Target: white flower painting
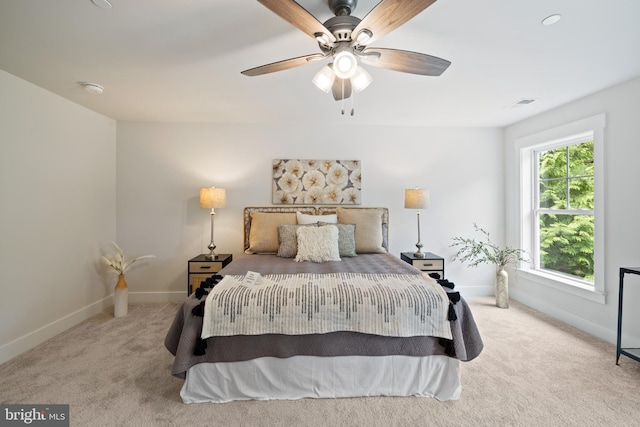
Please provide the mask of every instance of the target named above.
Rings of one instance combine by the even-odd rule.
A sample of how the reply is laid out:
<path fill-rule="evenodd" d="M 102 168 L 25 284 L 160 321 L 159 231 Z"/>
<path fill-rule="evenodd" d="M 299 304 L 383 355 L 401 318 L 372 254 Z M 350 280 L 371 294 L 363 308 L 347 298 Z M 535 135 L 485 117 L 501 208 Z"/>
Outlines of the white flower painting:
<path fill-rule="evenodd" d="M 362 176 L 361 171 L 361 162 L 357 160 L 320 160 L 274 159 L 272 167 L 273 175 L 273 204 L 346 204 L 359 205 L 361 201 Z"/>

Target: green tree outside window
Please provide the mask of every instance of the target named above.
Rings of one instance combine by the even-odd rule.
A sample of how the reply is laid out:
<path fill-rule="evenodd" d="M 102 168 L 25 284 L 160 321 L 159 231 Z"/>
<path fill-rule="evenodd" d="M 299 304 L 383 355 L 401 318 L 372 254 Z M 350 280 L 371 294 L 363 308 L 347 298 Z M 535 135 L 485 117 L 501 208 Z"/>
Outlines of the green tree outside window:
<path fill-rule="evenodd" d="M 539 224 L 540 264 L 541 268 L 575 276 L 593 283 L 594 277 L 594 167 L 593 140 L 581 143 L 538 152 L 538 174 L 539 188 L 537 213 Z"/>

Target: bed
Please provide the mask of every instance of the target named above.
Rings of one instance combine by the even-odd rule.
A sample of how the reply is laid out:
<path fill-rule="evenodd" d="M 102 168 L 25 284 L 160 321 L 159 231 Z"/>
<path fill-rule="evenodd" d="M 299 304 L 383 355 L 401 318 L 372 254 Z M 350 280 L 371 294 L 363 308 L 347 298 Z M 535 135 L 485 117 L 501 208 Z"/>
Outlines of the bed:
<path fill-rule="evenodd" d="M 474 360 L 482 350 L 482 341 L 467 303 L 447 280 L 427 277 L 418 269 L 387 252 L 389 222 L 387 208 L 297 207 L 252 207 L 244 209 L 244 254 L 234 257 L 234 261 L 202 284 L 180 307 L 165 338 L 165 346 L 175 357 L 171 374 L 185 380 L 180 395 L 184 403 L 223 402 L 238 400 L 258 400 L 376 396 L 409 396 L 432 397 L 442 401 L 459 399 L 461 392 L 459 362 Z"/>

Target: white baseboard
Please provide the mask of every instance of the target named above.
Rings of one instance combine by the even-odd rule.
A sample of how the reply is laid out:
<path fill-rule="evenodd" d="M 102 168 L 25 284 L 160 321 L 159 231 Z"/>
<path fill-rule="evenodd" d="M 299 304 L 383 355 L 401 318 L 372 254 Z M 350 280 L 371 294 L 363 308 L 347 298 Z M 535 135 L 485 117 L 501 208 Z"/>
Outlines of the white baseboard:
<path fill-rule="evenodd" d="M 466 298 L 475 297 L 494 296 L 494 286 L 462 286 L 456 285 L 454 290 L 459 291 L 462 297 Z"/>
<path fill-rule="evenodd" d="M 533 297 L 528 293 L 517 290 L 511 291 L 511 297 L 515 300 L 530 307 L 565 323 L 575 327 L 587 333 L 612 344 L 616 344 L 616 330 L 602 326 L 589 320 L 571 313 L 556 306 L 549 304 L 538 298 Z"/>
<path fill-rule="evenodd" d="M 180 302 L 184 301 L 187 297 L 186 291 L 181 291 L 179 292 L 129 292 L 129 302 L 134 303 L 152 303 L 175 302 Z"/>
<path fill-rule="evenodd" d="M 16 339 L 0 346 L 0 364 L 1 364 L 27 351 L 89 318 L 100 313 L 113 305 L 113 297 L 112 295 L 91 304 Z M 129 292 L 129 302 L 134 303 L 148 303 L 181 302 L 187 298 L 186 292 L 183 291 L 179 292 Z"/>
<path fill-rule="evenodd" d="M 113 304 L 112 296 L 110 296 L 82 308 L 61 318 L 39 328 L 29 333 L 0 346 L 0 364 L 1 364 L 25 352 L 87 319 L 95 315 L 100 313 Z"/>

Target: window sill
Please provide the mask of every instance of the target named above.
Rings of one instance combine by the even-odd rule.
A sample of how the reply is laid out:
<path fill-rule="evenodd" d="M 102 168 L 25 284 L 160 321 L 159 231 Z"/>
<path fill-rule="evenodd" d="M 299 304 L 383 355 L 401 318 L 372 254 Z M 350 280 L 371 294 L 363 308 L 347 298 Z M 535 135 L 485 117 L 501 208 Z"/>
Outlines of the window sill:
<path fill-rule="evenodd" d="M 565 278 L 535 270 L 518 270 L 518 273 L 527 279 L 550 288 L 554 289 L 592 301 L 602 304 L 606 304 L 606 295 L 603 293 L 596 290 L 592 286 L 586 285 L 578 281 Z"/>

